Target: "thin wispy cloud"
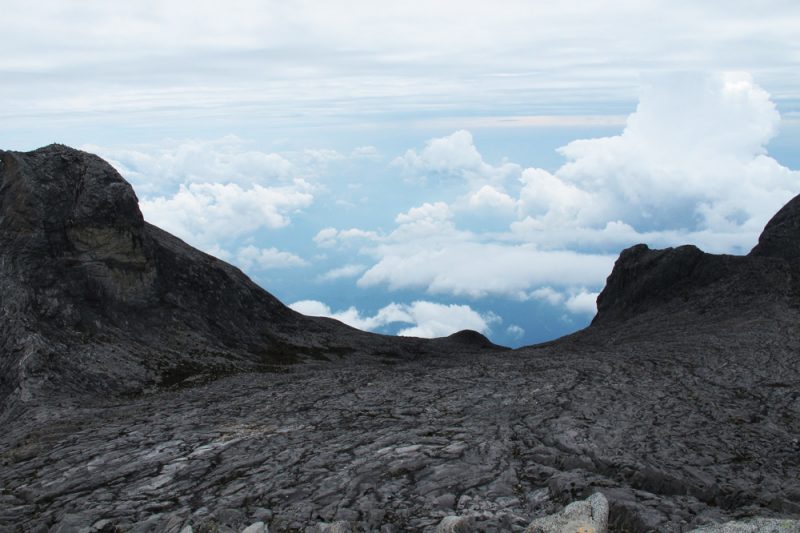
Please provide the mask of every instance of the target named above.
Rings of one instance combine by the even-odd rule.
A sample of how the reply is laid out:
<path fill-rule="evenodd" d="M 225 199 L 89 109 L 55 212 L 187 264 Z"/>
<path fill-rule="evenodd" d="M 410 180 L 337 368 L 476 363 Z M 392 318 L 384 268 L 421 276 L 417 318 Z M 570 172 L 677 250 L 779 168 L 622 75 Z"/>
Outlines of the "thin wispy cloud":
<path fill-rule="evenodd" d="M 432 111 L 453 116 L 489 116 L 562 115 L 618 115 L 618 103 L 632 100 L 641 73 L 688 70 L 740 69 L 758 71 L 761 81 L 782 98 L 796 98 L 800 85 L 796 76 L 787 76 L 800 47 L 795 38 L 800 12 L 796 4 L 780 1 L 747 3 L 668 1 L 540 4 L 514 1 L 494 3 L 444 1 L 429 5 L 379 4 L 358 0 L 325 4 L 303 0 L 274 3 L 233 0 L 224 11 L 207 2 L 133 3 L 113 6 L 94 0 L 77 3 L 49 0 L 39 3 L 34 16 L 25 2 L 10 0 L 5 6 L 0 46 L 9 52 L 0 59 L 2 118 L 18 120 L 73 115 L 89 121 L 121 113 L 142 122 L 154 119 L 256 117 L 285 123 L 375 119 L 418 120 Z M 564 119 L 532 119 L 540 125 L 563 124 Z"/>

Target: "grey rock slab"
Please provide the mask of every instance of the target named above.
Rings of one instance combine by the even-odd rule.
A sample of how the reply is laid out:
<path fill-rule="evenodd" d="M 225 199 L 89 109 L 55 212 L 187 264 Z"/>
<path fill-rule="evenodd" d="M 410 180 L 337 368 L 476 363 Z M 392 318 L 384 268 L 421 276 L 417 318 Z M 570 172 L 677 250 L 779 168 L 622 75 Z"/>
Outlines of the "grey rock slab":
<path fill-rule="evenodd" d="M 264 523 L 259 521 L 252 524 L 243 529 L 240 533 L 269 533 L 268 527 Z"/>
<path fill-rule="evenodd" d="M 534 520 L 526 529 L 524 533 L 607 533 L 609 506 L 607 499 L 600 493 L 595 493 L 586 500 L 573 502 L 566 506 L 560 513 Z"/>
<path fill-rule="evenodd" d="M 447 516 L 436 526 L 436 533 L 471 533 L 475 531 L 475 519 L 470 516 Z"/>
<path fill-rule="evenodd" d="M 320 523 L 316 525 L 315 533 L 352 533 L 353 531 L 350 522 L 344 521 L 338 521 L 331 523 Z"/>

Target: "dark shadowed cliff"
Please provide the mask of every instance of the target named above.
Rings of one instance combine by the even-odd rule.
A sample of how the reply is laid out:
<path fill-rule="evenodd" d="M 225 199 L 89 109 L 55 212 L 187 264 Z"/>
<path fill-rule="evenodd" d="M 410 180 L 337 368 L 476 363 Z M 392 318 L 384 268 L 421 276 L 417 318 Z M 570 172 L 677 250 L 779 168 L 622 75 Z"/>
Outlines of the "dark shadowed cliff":
<path fill-rule="evenodd" d="M 446 515 L 468 519 L 473 531 L 523 531 L 532 519 L 600 491 L 609 501 L 611 531 L 682 532 L 705 524 L 752 516 L 800 517 L 800 201 L 796 197 L 771 220 L 753 251 L 745 257 L 707 254 L 692 246 L 655 251 L 639 244 L 622 252 L 598 300 L 598 313 L 590 328 L 550 343 L 508 352 L 470 331 L 431 341 L 370 335 L 329 320 L 304 317 L 291 311 L 233 267 L 200 252 L 142 220 L 132 189 L 110 166 L 94 156 L 56 144 L 30 153 L 0 152 L 0 421 L 0 531 L 91 531 L 238 531 L 259 520 L 273 531 L 329 531 L 324 524 L 360 531 L 433 531 Z"/>

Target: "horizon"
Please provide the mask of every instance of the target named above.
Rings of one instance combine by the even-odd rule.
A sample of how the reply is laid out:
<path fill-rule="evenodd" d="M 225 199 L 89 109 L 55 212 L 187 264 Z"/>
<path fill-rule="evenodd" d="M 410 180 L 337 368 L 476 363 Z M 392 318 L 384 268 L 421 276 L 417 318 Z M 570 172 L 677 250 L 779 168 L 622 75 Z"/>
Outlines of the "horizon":
<path fill-rule="evenodd" d="M 586 326 L 594 315 L 595 299 L 621 250 L 640 241 L 657 248 L 693 243 L 707 252 L 747 254 L 770 217 L 800 190 L 800 84 L 796 60 L 800 47 L 792 35 L 800 20 L 800 8 L 788 2 L 770 2 L 755 9 L 741 3 L 595 3 L 590 10 L 576 4 L 547 8 L 512 1 L 489 5 L 442 2 L 427 9 L 348 2 L 349 9 L 297 1 L 270 6 L 240 1 L 226 14 L 203 2 L 106 7 L 100 2 L 50 3 L 33 19 L 13 0 L 2 44 L 14 53 L 0 59 L 1 149 L 28 150 L 56 141 L 96 153 L 111 163 L 135 187 L 144 218 L 203 250 L 238 266 L 264 288 L 298 311 L 337 318 L 361 329 L 390 334 L 443 336 L 462 329 L 476 329 L 496 343 L 515 347 L 550 340 Z"/>

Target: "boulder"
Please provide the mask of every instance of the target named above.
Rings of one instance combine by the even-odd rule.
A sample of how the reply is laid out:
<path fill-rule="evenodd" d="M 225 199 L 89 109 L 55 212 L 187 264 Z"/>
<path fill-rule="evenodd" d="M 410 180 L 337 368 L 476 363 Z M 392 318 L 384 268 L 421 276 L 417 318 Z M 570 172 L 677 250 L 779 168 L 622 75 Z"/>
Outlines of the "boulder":
<path fill-rule="evenodd" d="M 536 519 L 525 529 L 525 533 L 607 533 L 608 521 L 609 503 L 602 493 L 595 493 L 586 500 L 578 501 L 569 504 L 559 513 Z"/>

